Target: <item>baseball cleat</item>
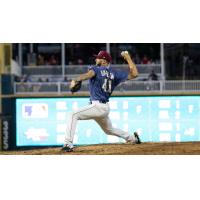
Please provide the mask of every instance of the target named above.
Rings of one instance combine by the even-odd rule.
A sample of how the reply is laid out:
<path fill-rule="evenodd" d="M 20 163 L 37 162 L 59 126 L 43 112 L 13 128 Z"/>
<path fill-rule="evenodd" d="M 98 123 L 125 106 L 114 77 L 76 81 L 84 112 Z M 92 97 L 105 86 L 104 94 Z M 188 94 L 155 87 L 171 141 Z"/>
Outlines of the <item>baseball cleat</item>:
<path fill-rule="evenodd" d="M 137 132 L 134 132 L 135 139 L 136 139 L 135 143 L 137 144 L 141 144 L 142 143 L 139 136 Z"/>
<path fill-rule="evenodd" d="M 72 152 L 73 151 L 73 147 L 70 147 L 70 146 L 66 144 L 66 145 L 63 146 L 61 150 L 61 151 L 66 152 Z"/>

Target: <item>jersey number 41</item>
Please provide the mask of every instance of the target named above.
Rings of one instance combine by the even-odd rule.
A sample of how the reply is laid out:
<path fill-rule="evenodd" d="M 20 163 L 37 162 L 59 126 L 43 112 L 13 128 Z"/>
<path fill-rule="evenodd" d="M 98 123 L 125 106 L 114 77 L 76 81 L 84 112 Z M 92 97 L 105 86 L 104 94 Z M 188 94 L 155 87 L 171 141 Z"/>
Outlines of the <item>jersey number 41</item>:
<path fill-rule="evenodd" d="M 105 91 L 103 92 L 111 93 L 111 87 L 112 81 L 109 79 L 104 79 L 104 84 L 103 82 L 102 89 Z"/>

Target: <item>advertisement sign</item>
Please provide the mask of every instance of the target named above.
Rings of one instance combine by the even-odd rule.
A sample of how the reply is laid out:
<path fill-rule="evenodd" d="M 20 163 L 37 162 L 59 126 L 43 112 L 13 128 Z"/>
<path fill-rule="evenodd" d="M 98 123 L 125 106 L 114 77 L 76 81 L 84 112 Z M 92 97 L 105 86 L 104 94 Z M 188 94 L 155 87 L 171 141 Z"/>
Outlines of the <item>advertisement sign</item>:
<path fill-rule="evenodd" d="M 179 142 L 186 141 L 200 141 L 200 96 L 154 96 L 152 97 L 112 97 L 109 102 L 110 106 L 110 113 L 109 115 L 114 127 L 122 129 L 131 133 L 138 131 L 143 142 L 150 142 L 175 141 Z M 16 99 L 16 123 L 17 127 L 16 132 L 16 142 L 17 146 L 36 146 L 63 145 L 68 117 L 68 113 L 76 110 L 84 106 L 88 105 L 89 99 L 85 97 L 81 98 L 46 98 Z M 114 136 L 110 136 L 106 135 L 94 120 L 85 120 L 83 121 L 78 121 L 77 126 L 74 143 L 78 145 L 87 144 L 112 143 L 119 142 L 123 142 L 125 141 Z"/>

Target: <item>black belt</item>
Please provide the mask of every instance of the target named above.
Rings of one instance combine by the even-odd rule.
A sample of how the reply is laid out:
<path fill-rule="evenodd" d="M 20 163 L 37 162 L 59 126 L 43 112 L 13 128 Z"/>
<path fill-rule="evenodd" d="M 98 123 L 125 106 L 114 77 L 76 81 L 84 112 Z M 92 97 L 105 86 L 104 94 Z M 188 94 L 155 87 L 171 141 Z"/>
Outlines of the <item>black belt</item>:
<path fill-rule="evenodd" d="M 95 101 L 99 101 L 97 102 L 105 104 L 109 101 L 100 100 L 93 100 Z M 90 104 L 92 104 L 92 101 L 90 99 Z"/>
<path fill-rule="evenodd" d="M 98 101 L 101 103 L 106 104 L 108 102 L 106 101 Z"/>

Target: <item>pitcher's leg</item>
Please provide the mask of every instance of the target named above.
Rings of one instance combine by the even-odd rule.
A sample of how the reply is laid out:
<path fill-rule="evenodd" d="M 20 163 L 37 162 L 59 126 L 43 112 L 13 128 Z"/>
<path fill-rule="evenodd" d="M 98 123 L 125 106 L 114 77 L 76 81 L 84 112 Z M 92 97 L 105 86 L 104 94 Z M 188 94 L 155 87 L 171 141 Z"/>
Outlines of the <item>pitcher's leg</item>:
<path fill-rule="evenodd" d="M 72 146 L 73 146 L 72 143 L 73 145 L 73 140 L 76 128 L 77 120 L 78 119 L 75 113 L 73 112 L 68 114 L 68 119 L 66 132 L 65 137 L 64 144 L 68 144 Z"/>
<path fill-rule="evenodd" d="M 111 121 L 108 116 L 104 118 L 96 118 L 95 120 L 100 126 L 106 134 L 111 135 L 112 135 L 125 139 L 127 141 L 135 142 L 133 141 L 135 141 L 135 137 L 131 135 L 129 135 L 129 133 L 117 128 L 114 128 L 112 125 Z"/>
<path fill-rule="evenodd" d="M 91 104 L 69 114 L 68 116 L 68 120 L 66 133 L 65 137 L 64 144 L 68 144 L 72 146 L 73 146 L 73 140 L 76 128 L 77 122 L 79 120 L 85 120 L 92 119 L 96 117 L 103 115 L 104 111 L 105 110 L 100 110 L 98 109 L 98 105 L 92 104 Z"/>

